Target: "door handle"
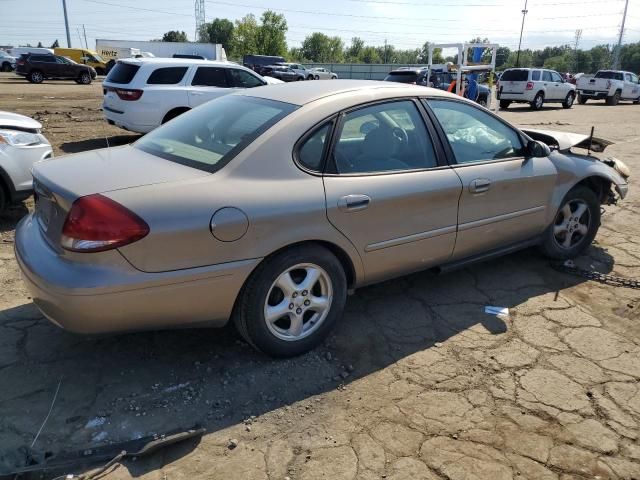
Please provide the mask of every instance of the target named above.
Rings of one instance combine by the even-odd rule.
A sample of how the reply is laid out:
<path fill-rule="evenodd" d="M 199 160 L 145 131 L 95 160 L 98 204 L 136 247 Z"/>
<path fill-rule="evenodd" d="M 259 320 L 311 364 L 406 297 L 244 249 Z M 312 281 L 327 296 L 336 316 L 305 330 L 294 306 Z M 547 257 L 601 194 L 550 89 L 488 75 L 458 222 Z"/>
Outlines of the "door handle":
<path fill-rule="evenodd" d="M 338 202 L 338 208 L 343 211 L 353 212 L 354 211 L 359 211 L 367 208 L 371 201 L 370 197 L 366 195 L 358 194 L 354 194 L 341 197 Z"/>
<path fill-rule="evenodd" d="M 202 94 L 202 92 L 191 91 L 190 94 L 193 96 L 201 96 Z"/>
<path fill-rule="evenodd" d="M 491 186 L 491 181 L 488 179 L 474 179 L 469 185 L 469 191 L 472 193 L 483 193 L 489 190 Z"/>

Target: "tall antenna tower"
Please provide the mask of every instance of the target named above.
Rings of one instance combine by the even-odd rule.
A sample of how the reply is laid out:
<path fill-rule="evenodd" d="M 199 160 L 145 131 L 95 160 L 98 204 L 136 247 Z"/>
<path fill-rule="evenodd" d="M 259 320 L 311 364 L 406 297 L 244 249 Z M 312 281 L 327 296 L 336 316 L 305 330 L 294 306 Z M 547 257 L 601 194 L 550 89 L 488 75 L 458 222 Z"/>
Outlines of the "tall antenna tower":
<path fill-rule="evenodd" d="M 194 41 L 198 41 L 201 26 L 206 23 L 205 14 L 205 0 L 195 0 L 195 16 L 196 28 Z"/>

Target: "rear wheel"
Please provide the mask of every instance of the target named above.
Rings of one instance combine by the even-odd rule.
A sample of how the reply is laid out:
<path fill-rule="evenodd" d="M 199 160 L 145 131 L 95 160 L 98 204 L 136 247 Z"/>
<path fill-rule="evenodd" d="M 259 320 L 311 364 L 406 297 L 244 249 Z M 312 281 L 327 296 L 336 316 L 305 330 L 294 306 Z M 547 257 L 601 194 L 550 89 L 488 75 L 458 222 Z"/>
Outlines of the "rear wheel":
<path fill-rule="evenodd" d="M 568 109 L 570 109 L 573 105 L 575 97 L 575 95 L 573 92 L 569 92 L 566 97 L 562 104 L 563 108 Z"/>
<path fill-rule="evenodd" d="M 297 79 L 297 81 L 301 81 L 305 79 L 302 77 L 297 77 L 296 81 Z"/>
<path fill-rule="evenodd" d="M 511 101 L 507 100 L 500 100 L 500 108 L 502 109 L 506 109 L 511 105 Z"/>
<path fill-rule="evenodd" d="M 27 78 L 29 82 L 37 84 L 41 83 L 44 79 L 43 73 L 37 70 L 33 70 L 28 74 Z"/>
<path fill-rule="evenodd" d="M 106 70 L 103 68 L 96 68 L 96 74 L 99 75 L 104 75 L 106 74 Z"/>
<path fill-rule="evenodd" d="M 486 108 L 487 104 L 487 97 L 483 96 L 482 96 L 478 98 L 477 103 L 482 106 Z"/>
<path fill-rule="evenodd" d="M 319 75 L 315 75 L 314 78 L 315 80 L 319 80 L 320 79 Z"/>
<path fill-rule="evenodd" d="M 595 193 L 587 187 L 578 186 L 569 191 L 563 200 L 554 220 L 544 233 L 541 248 L 544 254 L 553 259 L 565 260 L 577 257 L 589 247 L 596 235 L 600 225 L 600 203 Z"/>
<path fill-rule="evenodd" d="M 9 205 L 9 200 L 5 192 L 5 189 L 2 180 L 0 180 L 0 212 L 4 211 Z"/>
<path fill-rule="evenodd" d="M 305 245 L 287 250 L 268 258 L 253 272 L 240 293 L 233 315 L 235 325 L 244 339 L 258 350 L 275 357 L 289 357 L 299 355 L 313 349 L 324 340 L 342 314 L 346 300 L 347 285 L 345 273 L 339 261 L 331 252 L 318 245 Z"/>
<path fill-rule="evenodd" d="M 179 107 L 181 108 L 176 108 L 168 112 L 163 119 L 161 123 L 163 124 L 175 118 L 189 110 L 189 108 L 185 107 Z"/>
<path fill-rule="evenodd" d="M 86 85 L 90 84 L 92 80 L 89 72 L 82 72 L 79 77 L 78 80 L 79 83 L 85 85 Z"/>
<path fill-rule="evenodd" d="M 307 80 L 313 80 L 314 78 L 314 76 L 310 74 L 309 76 L 308 74 Z"/>
<path fill-rule="evenodd" d="M 10 63 L 8 62 L 3 62 L 2 65 L 1 71 L 4 72 L 8 72 L 12 71 L 12 68 Z"/>
<path fill-rule="evenodd" d="M 538 110 L 542 109 L 544 102 L 544 95 L 542 92 L 538 92 L 534 98 L 534 99 L 530 104 L 531 109 L 536 110 Z"/>
<path fill-rule="evenodd" d="M 586 104 L 588 100 L 588 98 L 583 96 L 584 95 L 578 94 L 578 103 L 582 105 Z"/>
<path fill-rule="evenodd" d="M 615 106 L 619 103 L 620 99 L 620 92 L 616 91 L 614 95 L 612 96 L 607 97 L 606 102 L 607 105 L 611 106 Z"/>

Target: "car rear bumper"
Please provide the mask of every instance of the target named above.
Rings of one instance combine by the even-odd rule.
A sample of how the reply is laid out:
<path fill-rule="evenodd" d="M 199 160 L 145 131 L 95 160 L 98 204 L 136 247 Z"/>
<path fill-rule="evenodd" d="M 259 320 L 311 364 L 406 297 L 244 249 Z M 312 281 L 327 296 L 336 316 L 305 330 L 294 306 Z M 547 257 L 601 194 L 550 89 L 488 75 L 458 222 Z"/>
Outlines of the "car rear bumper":
<path fill-rule="evenodd" d="M 53 250 L 44 238 L 36 220 L 32 214 L 22 220 L 16 229 L 15 254 L 26 284 L 36 305 L 47 318 L 64 329 L 79 333 L 105 333 L 123 331 L 203 326 L 223 326 L 231 315 L 235 300 L 246 279 L 261 259 L 255 259 L 169 272 L 153 273 L 142 272 L 131 266 L 118 251 L 80 254 L 59 253 Z"/>
<path fill-rule="evenodd" d="M 129 131 L 139 133 L 147 133 L 158 127 L 158 125 L 149 125 L 141 124 L 131 120 L 125 112 L 120 112 L 112 108 L 103 105 L 103 109 L 105 120 L 110 124 Z"/>
<path fill-rule="evenodd" d="M 608 94 L 608 92 L 604 91 L 582 90 L 580 90 L 579 93 L 582 97 L 591 98 L 603 99 L 607 98 Z"/>
<path fill-rule="evenodd" d="M 534 93 L 528 91 L 523 93 L 509 92 L 500 92 L 498 99 L 501 100 L 507 100 L 517 102 L 529 102 L 533 101 Z"/>

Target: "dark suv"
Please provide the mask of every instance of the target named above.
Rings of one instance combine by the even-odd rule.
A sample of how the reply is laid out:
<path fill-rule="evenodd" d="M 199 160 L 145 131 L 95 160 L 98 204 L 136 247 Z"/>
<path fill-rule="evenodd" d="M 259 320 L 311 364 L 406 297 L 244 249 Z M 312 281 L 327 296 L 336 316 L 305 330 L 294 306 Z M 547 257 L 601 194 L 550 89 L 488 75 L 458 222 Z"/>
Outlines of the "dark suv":
<path fill-rule="evenodd" d="M 71 79 L 80 84 L 90 84 L 96 76 L 96 70 L 86 65 L 77 64 L 65 57 L 49 54 L 22 54 L 16 63 L 16 73 L 27 78 L 30 83 L 40 83 L 45 79 Z"/>

